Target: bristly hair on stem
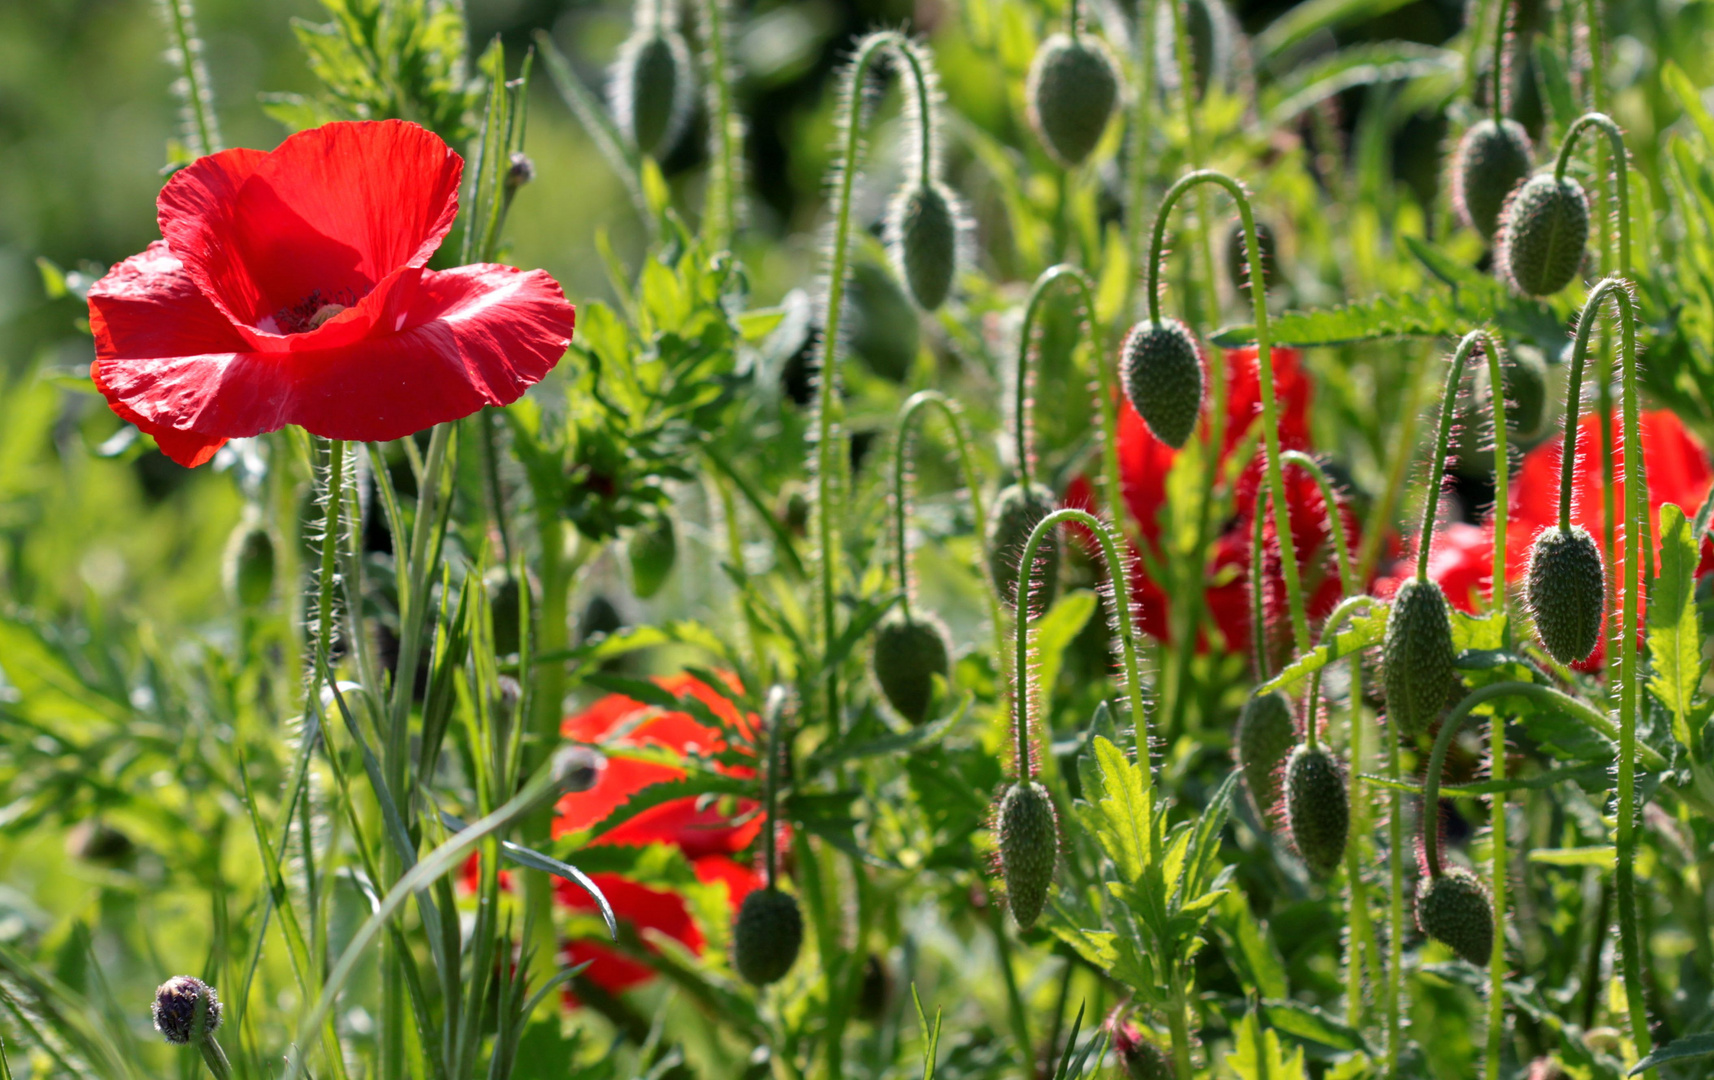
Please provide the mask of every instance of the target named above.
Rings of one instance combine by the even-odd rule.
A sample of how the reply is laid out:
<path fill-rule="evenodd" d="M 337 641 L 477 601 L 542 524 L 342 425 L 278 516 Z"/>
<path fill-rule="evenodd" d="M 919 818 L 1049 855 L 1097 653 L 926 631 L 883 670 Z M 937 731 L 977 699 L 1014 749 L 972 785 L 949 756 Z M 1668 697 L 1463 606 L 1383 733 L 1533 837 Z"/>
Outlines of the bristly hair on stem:
<path fill-rule="evenodd" d="M 716 246 L 730 246 L 737 231 L 747 222 L 743 193 L 745 174 L 743 153 L 745 121 L 733 102 L 733 89 L 738 77 L 731 38 L 732 13 L 729 0 L 699 0 L 700 27 L 706 106 L 710 119 L 710 168 L 705 217 Z"/>
<path fill-rule="evenodd" d="M 209 78 L 203 54 L 203 41 L 197 34 L 193 0 L 158 0 L 159 9 L 169 35 L 170 43 L 166 55 L 167 61 L 180 72 L 171 89 L 181 102 L 180 116 L 184 141 L 193 158 L 214 153 L 222 148 Z"/>

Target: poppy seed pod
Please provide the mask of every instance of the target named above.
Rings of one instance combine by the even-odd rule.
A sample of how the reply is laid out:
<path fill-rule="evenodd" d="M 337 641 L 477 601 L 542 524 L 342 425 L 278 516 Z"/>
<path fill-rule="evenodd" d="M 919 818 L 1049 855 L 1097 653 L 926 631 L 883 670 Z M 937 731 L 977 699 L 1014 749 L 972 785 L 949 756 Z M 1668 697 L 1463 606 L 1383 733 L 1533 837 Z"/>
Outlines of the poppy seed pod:
<path fill-rule="evenodd" d="M 999 844 L 1001 867 L 1011 911 L 1019 927 L 1026 929 L 1034 925 L 1044 908 L 1051 885 L 1058 854 L 1057 816 L 1046 788 L 1032 780 L 1012 784 L 1005 793 L 999 808 Z"/>
<path fill-rule="evenodd" d="M 1549 172 L 1531 178 L 1513 193 L 1502 212 L 1497 262 L 1505 278 L 1518 293 L 1534 296 L 1549 296 L 1561 290 L 1578 276 L 1584 259 L 1589 230 L 1589 214 L 1586 196 L 1578 183 L 1570 178 L 1557 179 Z"/>
<path fill-rule="evenodd" d="M 1472 874 L 1461 869 L 1453 869 L 1433 880 L 1417 899 L 1416 912 L 1418 926 L 1425 934 L 1451 947 L 1458 956 L 1480 968 L 1490 961 L 1493 942 L 1493 908 L 1485 888 Z"/>
<path fill-rule="evenodd" d="M 1054 509 L 1053 493 L 1043 485 L 1033 484 L 1027 489 L 1015 484 L 1007 487 L 999 495 L 989 525 L 987 541 L 990 574 L 1002 603 L 1009 607 L 1015 605 L 1020 561 L 1029 537 L 1037 524 Z M 1043 538 L 1035 553 L 1039 564 L 1034 572 L 1031 599 L 1044 607 L 1051 604 L 1056 592 L 1060 560 L 1058 538 L 1051 533 Z"/>
<path fill-rule="evenodd" d="M 676 536 L 671 516 L 662 511 L 652 520 L 633 531 L 627 542 L 627 554 L 631 569 L 633 591 L 638 598 L 647 599 L 658 593 L 673 569 L 676 558 Z"/>
<path fill-rule="evenodd" d="M 933 704 L 935 676 L 950 677 L 950 650 L 946 628 L 934 617 L 895 612 L 882 621 L 875 633 L 871 665 L 875 680 L 889 704 L 902 717 L 913 724 L 920 724 L 926 719 Z"/>
<path fill-rule="evenodd" d="M 1117 67 L 1107 46 L 1100 38 L 1084 34 L 1074 39 L 1065 34 L 1054 34 L 1039 46 L 1029 70 L 1025 91 L 1028 120 L 1046 151 L 1067 169 L 1082 164 L 1099 142 L 1119 100 L 1119 79 Z"/>
<path fill-rule="evenodd" d="M 175 976 L 159 986 L 152 1007 L 152 1016 L 155 1027 L 170 1044 L 183 1045 L 209 1037 L 219 1028 L 222 1017 L 222 1007 L 214 988 L 191 976 Z M 197 1030 L 197 1015 L 199 1008 L 203 1011 L 201 1029 Z"/>
<path fill-rule="evenodd" d="M 1122 346 L 1121 369 L 1126 396 L 1156 437 L 1172 449 L 1181 449 L 1194 430 L 1201 408 L 1204 391 L 1204 367 L 1199 347 L 1187 327 L 1175 318 L 1157 322 L 1145 320 L 1134 325 Z"/>
<path fill-rule="evenodd" d="M 688 47 L 677 30 L 661 24 L 649 15 L 650 4 L 639 4 L 639 28 L 623 43 L 610 73 L 609 94 L 616 124 L 637 152 L 659 158 L 669 153 L 687 126 L 694 104 L 693 68 Z"/>
<path fill-rule="evenodd" d="M 1286 765 L 1284 780 L 1287 819 L 1295 847 L 1313 874 L 1321 879 L 1331 875 L 1343 860 L 1349 832 L 1349 803 L 1344 771 L 1337 759 L 1325 749 L 1302 745 L 1293 751 Z"/>
<path fill-rule="evenodd" d="M 1515 121 L 1507 119 L 1497 124 L 1491 119 L 1484 119 L 1468 129 L 1457 144 L 1452 169 L 1452 193 L 1456 211 L 1465 224 L 1487 239 L 1492 237 L 1498 225 L 1501 212 L 1513 190 L 1527 177 L 1533 165 L 1532 150 L 1527 131 Z"/>
<path fill-rule="evenodd" d="M 1291 705 L 1283 693 L 1276 691 L 1251 697 L 1240 711 L 1235 741 L 1238 759 L 1258 815 L 1266 819 L 1279 799 L 1282 765 L 1297 739 Z"/>
<path fill-rule="evenodd" d="M 1389 616 L 1382 648 L 1382 679 L 1388 718 L 1403 735 L 1412 736 L 1426 729 L 1445 706 L 1457 678 L 1448 605 L 1439 584 L 1412 578 L 1398 588 Z"/>
<path fill-rule="evenodd" d="M 801 947 L 803 931 L 801 914 L 794 898 L 770 886 L 749 893 L 740 905 L 733 931 L 733 964 L 741 976 L 753 985 L 764 986 L 778 981 L 791 969 Z"/>
<path fill-rule="evenodd" d="M 1581 526 L 1567 529 L 1553 528 L 1542 530 L 1531 547 L 1527 578 L 1527 601 L 1541 645 L 1560 663 L 1571 664 L 1587 660 L 1599 642 L 1606 602 L 1604 566 L 1600 550 L 1591 534 Z"/>
<path fill-rule="evenodd" d="M 894 267 L 918 306 L 929 312 L 939 308 L 951 293 L 956 275 L 961 212 L 955 196 L 937 180 L 928 184 L 910 184 L 901 189 L 889 205 L 885 226 Z"/>
<path fill-rule="evenodd" d="M 244 608 L 257 608 L 266 604 L 271 596 L 275 573 L 275 549 L 271 536 L 259 522 L 245 521 L 235 528 L 227 545 L 223 569 L 224 584 L 231 599 Z"/>

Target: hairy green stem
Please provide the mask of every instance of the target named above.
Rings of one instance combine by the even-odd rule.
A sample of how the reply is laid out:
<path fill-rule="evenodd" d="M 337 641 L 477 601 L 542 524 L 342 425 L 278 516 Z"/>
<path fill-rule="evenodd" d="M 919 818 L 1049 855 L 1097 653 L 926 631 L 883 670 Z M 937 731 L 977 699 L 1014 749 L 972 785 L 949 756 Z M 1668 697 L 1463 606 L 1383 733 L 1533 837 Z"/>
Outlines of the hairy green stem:
<path fill-rule="evenodd" d="M 193 0 L 161 0 L 167 17 L 169 32 L 184 84 L 182 93 L 190 122 L 185 133 L 192 153 L 198 156 L 216 153 L 222 149 L 217 119 L 214 110 L 210 82 L 203 56 L 203 44 L 196 30 Z"/>
<path fill-rule="evenodd" d="M 1252 531 L 1249 563 L 1253 658 L 1258 683 L 1266 683 L 1271 676 L 1266 638 L 1267 634 L 1264 573 L 1265 567 L 1265 517 L 1270 496 L 1267 491 L 1258 491 L 1256 505 L 1252 518 Z"/>
<path fill-rule="evenodd" d="M 1497 129 L 1504 121 L 1506 98 L 1506 47 L 1508 12 L 1511 5 L 1507 0 L 1498 0 L 1492 62 L 1493 66 L 1493 79 L 1491 96 L 1491 117 Z"/>
<path fill-rule="evenodd" d="M 1455 415 L 1458 391 L 1463 371 L 1474 340 L 1467 336 L 1453 355 L 1451 366 L 1442 394 L 1442 404 L 1434 452 L 1429 463 L 1429 481 L 1425 488 L 1421 528 L 1419 533 L 1416 572 L 1416 579 L 1421 582 L 1428 582 L 1428 568 L 1437 515 L 1439 498 L 1444 476 L 1445 462 Z"/>
<path fill-rule="evenodd" d="M 725 0 L 700 0 L 703 36 L 708 51 L 707 74 L 708 78 L 707 93 L 713 139 L 705 215 L 709 235 L 717 248 L 730 248 L 740 221 L 739 202 L 742 164 L 740 158 L 741 127 L 733 97 L 731 68 L 727 54 L 730 47 Z"/>
<path fill-rule="evenodd" d="M 901 57 L 903 68 L 911 73 L 919 98 L 926 101 L 927 83 L 911 44 L 901 33 L 886 31 L 864 37 L 846 72 L 841 108 L 842 148 L 836 171 L 835 217 L 829 258 L 828 291 L 820 355 L 815 452 L 817 538 L 818 544 L 817 577 L 822 656 L 829 655 L 839 634 L 837 610 L 839 523 L 843 518 L 843 475 L 847 465 L 843 433 L 838 430 L 837 366 L 848 262 L 853 232 L 851 214 L 861 146 L 863 84 L 869 68 L 883 52 L 890 51 Z M 842 727 L 840 686 L 837 672 L 830 667 L 824 674 L 827 722 L 833 731 Z"/>

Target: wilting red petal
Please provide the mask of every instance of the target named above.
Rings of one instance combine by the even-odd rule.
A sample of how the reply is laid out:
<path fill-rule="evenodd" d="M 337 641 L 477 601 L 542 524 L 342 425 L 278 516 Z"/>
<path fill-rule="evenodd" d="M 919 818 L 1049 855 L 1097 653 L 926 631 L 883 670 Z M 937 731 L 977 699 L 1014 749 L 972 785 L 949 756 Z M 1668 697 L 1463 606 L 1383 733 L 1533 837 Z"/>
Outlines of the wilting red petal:
<path fill-rule="evenodd" d="M 332 439 L 387 441 L 475 412 L 484 405 L 508 405 L 553 367 L 569 344 L 575 315 L 556 282 L 544 272 L 481 264 L 438 273 L 424 273 L 409 308 L 390 313 L 394 327 L 344 346 L 276 352 L 212 352 L 171 356 L 101 356 L 99 360 L 108 397 L 155 424 L 183 431 L 230 437 L 255 435 L 291 424 Z M 294 337 L 313 345 L 322 332 L 339 329 L 332 323 L 319 332 Z"/>
<path fill-rule="evenodd" d="M 329 124 L 292 135 L 271 153 L 237 149 L 205 157 L 175 174 L 160 194 L 158 219 L 164 237 L 202 289 L 237 322 L 250 327 L 316 296 L 351 307 L 390 273 L 407 266 L 422 267 L 449 230 L 456 215 L 462 160 L 436 135 L 413 123 L 390 121 Z"/>

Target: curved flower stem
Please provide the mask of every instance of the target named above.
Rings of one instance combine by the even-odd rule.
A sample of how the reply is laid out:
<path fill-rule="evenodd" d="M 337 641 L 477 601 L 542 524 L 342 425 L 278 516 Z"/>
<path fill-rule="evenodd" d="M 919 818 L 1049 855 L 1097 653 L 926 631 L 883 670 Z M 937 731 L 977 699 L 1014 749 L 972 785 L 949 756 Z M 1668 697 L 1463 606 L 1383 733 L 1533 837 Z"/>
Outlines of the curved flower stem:
<path fill-rule="evenodd" d="M 968 492 L 976 535 L 982 537 L 987 535 L 987 518 L 981 492 L 981 478 L 959 404 L 938 390 L 922 390 L 912 395 L 901 408 L 896 424 L 894 474 L 897 538 L 897 556 L 901 591 L 909 596 L 908 554 L 905 530 L 909 513 L 908 466 L 912 448 L 912 439 L 918 415 L 931 406 L 939 410 L 952 431 L 965 488 Z M 984 589 L 995 640 L 996 657 L 1005 680 L 1005 626 L 1002 609 L 994 589 Z"/>
<path fill-rule="evenodd" d="M 817 575 L 822 655 L 829 655 L 838 636 L 837 577 L 844 472 L 847 466 L 846 442 L 838 428 L 837 366 L 847 271 L 853 230 L 851 214 L 861 146 L 863 83 L 870 67 L 883 51 L 897 53 L 915 83 L 918 101 L 926 105 L 929 93 L 924 73 L 910 41 L 899 32 L 885 31 L 864 37 L 848 67 L 843 84 L 840 111 L 842 150 L 835 168 L 836 198 L 832 242 L 829 252 L 828 291 L 821 345 L 814 459 L 818 548 Z M 839 674 L 830 668 L 825 673 L 827 723 L 835 730 L 842 726 Z"/>
<path fill-rule="evenodd" d="M 1491 117 L 1497 128 L 1502 124 L 1505 115 L 1506 95 L 1505 87 L 1507 23 L 1511 5 L 1509 0 L 1498 0 L 1492 62 L 1493 66 L 1493 79 L 1491 96 Z"/>
<path fill-rule="evenodd" d="M 1334 542 L 1336 568 L 1341 584 L 1341 591 L 1348 597 L 1360 592 L 1342 514 L 1338 512 L 1340 505 L 1331 481 L 1322 465 L 1312 455 L 1296 450 L 1282 452 L 1281 459 L 1282 465 L 1291 464 L 1303 469 L 1316 484 L 1324 502 L 1324 513 L 1328 520 L 1330 534 Z"/>
<path fill-rule="evenodd" d="M 767 726 L 766 741 L 767 760 L 765 764 L 764 785 L 765 818 L 763 839 L 764 850 L 765 888 L 776 888 L 777 838 L 776 811 L 778 786 L 778 766 L 782 744 L 780 730 L 790 719 L 789 694 L 783 687 L 776 686 L 770 690 L 764 710 L 764 718 Z"/>
<path fill-rule="evenodd" d="M 1016 430 L 1015 434 L 1020 484 L 1027 487 L 1033 463 L 1031 448 L 1033 437 L 1030 408 L 1029 385 L 1031 346 L 1040 307 L 1050 289 L 1061 281 L 1074 290 L 1083 310 L 1085 322 L 1096 361 L 1103 432 L 1102 482 L 1106 513 L 1115 524 L 1124 521 L 1117 448 L 1117 391 L 1106 363 L 1103 340 L 1095 303 L 1095 285 L 1085 270 L 1071 264 L 1061 263 L 1047 269 L 1036 279 L 1028 298 L 1022 327 L 1014 389 Z"/>
<path fill-rule="evenodd" d="M 1135 628 L 1132 617 L 1129 575 L 1111 527 L 1087 511 L 1064 507 L 1045 516 L 1037 523 L 1024 546 L 1018 583 L 1014 665 L 1020 781 L 1029 777 L 1029 734 L 1028 602 L 1034 582 L 1037 551 L 1048 534 L 1062 523 L 1074 522 L 1088 528 L 1099 544 L 1114 594 L 1112 600 L 1118 623 L 1124 676 L 1132 715 L 1138 764 L 1142 766 L 1142 790 L 1146 797 L 1152 789 L 1152 765 L 1150 759 L 1147 718 L 1143 696 Z M 1148 848 L 1145 855 L 1151 858 L 1154 844 L 1152 822 L 1144 830 Z"/>
<path fill-rule="evenodd" d="M 1267 476 L 1290 609 L 1295 645 L 1300 652 L 1308 647 L 1309 632 L 1283 480 L 1266 294 L 1258 273 L 1252 275 L 1250 286 L 1255 322 L 1261 395 L 1263 436 L 1267 462 Z M 1228 191 L 1236 202 L 1244 228 L 1247 257 L 1252 268 L 1263 266 L 1252 207 L 1241 183 L 1216 170 L 1196 170 L 1176 181 L 1164 196 L 1154 225 L 1148 270 L 1150 319 L 1159 323 L 1158 270 L 1166 222 L 1174 204 L 1191 188 L 1204 183 L 1215 183 Z M 1208 451 L 1211 461 L 1217 463 L 1224 443 L 1224 371 L 1215 373 L 1216 399 Z"/>
<path fill-rule="evenodd" d="M 1553 174 L 1556 180 L 1563 179 L 1579 135 L 1588 128 L 1598 127 L 1607 135 L 1610 152 L 1613 156 L 1616 181 L 1616 204 L 1618 255 L 1618 275 L 1628 278 L 1630 271 L 1630 236 L 1627 153 L 1622 131 L 1610 117 L 1601 112 L 1589 112 L 1578 118 L 1571 126 L 1561 143 Z"/>
<path fill-rule="evenodd" d="M 1442 397 L 1442 404 L 1434 452 L 1429 464 L 1429 482 L 1425 489 L 1422 522 L 1418 540 L 1416 579 L 1422 582 L 1428 582 L 1428 567 L 1437 515 L 1439 497 L 1444 477 L 1444 468 L 1456 406 L 1458 390 L 1465 364 L 1474 342 L 1468 335 L 1454 353 Z"/>
<path fill-rule="evenodd" d="M 1496 610 L 1504 610 L 1506 605 L 1506 564 L 1510 462 L 1508 448 L 1508 426 L 1503 366 L 1503 355 L 1499 338 L 1486 328 L 1470 331 L 1460 344 L 1460 348 L 1482 344 L 1487 359 L 1494 430 L 1494 523 L 1492 577 L 1489 605 Z"/>
<path fill-rule="evenodd" d="M 708 230 L 717 248 L 731 248 L 740 220 L 739 204 L 742 170 L 739 145 L 742 138 L 742 129 L 733 100 L 733 73 L 727 56 L 731 46 L 728 31 L 726 0 L 700 0 L 703 38 L 707 49 L 708 95 L 713 131 L 712 163 L 706 199 Z"/>
<path fill-rule="evenodd" d="M 1272 499 L 1266 490 L 1257 492 L 1257 505 L 1252 517 L 1253 523 L 1249 561 L 1253 659 L 1258 683 L 1265 683 L 1271 678 L 1266 638 L 1267 630 L 1264 587 L 1265 551 L 1265 519 L 1267 503 Z"/>

